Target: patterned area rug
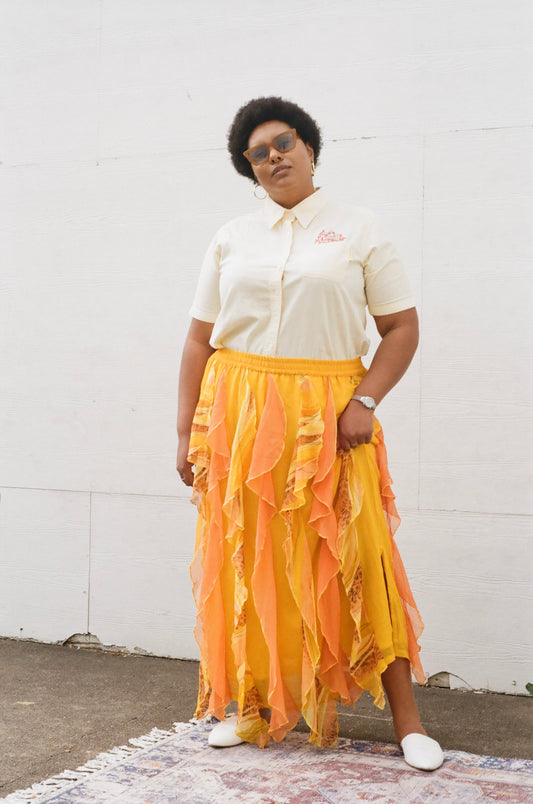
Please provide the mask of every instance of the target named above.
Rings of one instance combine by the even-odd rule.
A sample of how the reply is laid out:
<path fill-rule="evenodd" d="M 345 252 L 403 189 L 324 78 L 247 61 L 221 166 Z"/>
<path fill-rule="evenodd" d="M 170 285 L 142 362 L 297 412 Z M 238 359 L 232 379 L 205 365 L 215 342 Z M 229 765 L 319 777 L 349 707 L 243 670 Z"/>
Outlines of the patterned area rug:
<path fill-rule="evenodd" d="M 478 804 L 482 802 L 508 802 L 514 804 L 533 801 L 533 761 L 480 756 L 457 751 L 445 751 L 445 765 L 431 773 L 416 771 L 405 764 L 398 748 L 392 745 L 340 739 L 334 749 L 318 749 L 308 743 L 306 734 L 291 731 L 282 743 L 271 742 L 264 750 L 250 744 L 215 750 L 206 744 L 211 723 L 174 723 L 172 731 L 154 730 L 143 738 L 130 740 L 131 745 L 118 747 L 73 771 L 67 771 L 27 790 L 9 794 L 3 802 L 36 802 L 50 804 L 100 804 L 105 801 L 126 804 L 346 804 L 361 801 L 383 804 L 447 802 L 451 804 Z"/>

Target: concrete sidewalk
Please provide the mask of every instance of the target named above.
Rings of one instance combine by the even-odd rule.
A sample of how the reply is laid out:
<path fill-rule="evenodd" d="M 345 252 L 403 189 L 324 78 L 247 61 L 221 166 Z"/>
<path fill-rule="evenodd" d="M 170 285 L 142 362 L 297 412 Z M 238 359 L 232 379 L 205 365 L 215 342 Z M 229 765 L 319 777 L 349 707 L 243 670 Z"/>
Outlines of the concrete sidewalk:
<path fill-rule="evenodd" d="M 198 662 L 163 658 L 0 638 L 0 703 L 2 714 L 0 729 L 0 798 L 67 769 L 74 769 L 104 751 L 147 733 L 154 727 L 169 729 L 174 721 L 188 721 L 193 715 L 196 701 Z M 505 757 L 533 758 L 533 698 L 479 693 L 416 686 L 415 691 L 425 728 L 444 748 Z M 353 709 L 339 707 L 340 736 L 395 743 L 390 710 L 379 711 L 364 694 Z M 302 720 L 297 730 L 308 731 Z"/>

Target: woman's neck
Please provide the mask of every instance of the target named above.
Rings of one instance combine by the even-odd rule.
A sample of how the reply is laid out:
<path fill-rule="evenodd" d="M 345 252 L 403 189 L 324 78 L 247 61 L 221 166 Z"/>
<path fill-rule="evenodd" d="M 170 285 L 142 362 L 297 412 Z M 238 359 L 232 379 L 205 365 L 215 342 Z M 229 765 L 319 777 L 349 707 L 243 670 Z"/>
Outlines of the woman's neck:
<path fill-rule="evenodd" d="M 319 188 L 315 188 L 311 183 L 310 187 L 302 188 L 295 188 L 291 191 L 285 190 L 279 193 L 271 193 L 270 196 L 276 203 L 285 208 L 291 209 L 305 199 L 314 193 Z"/>

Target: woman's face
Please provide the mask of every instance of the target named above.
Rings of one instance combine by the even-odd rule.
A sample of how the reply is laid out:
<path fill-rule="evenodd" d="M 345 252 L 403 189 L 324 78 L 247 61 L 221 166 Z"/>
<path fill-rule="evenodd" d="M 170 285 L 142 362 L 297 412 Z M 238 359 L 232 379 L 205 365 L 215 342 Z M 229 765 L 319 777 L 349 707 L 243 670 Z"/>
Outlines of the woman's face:
<path fill-rule="evenodd" d="M 259 145 L 268 145 L 268 157 L 265 163 L 251 166 L 257 180 L 264 188 L 274 201 L 288 208 L 294 206 L 314 191 L 312 175 L 312 164 L 314 156 L 312 147 L 304 143 L 298 136 L 295 148 L 284 153 L 276 150 L 272 143 L 277 136 L 292 127 L 281 121 L 274 120 L 260 125 L 251 133 L 248 142 L 248 148 L 253 148 Z"/>

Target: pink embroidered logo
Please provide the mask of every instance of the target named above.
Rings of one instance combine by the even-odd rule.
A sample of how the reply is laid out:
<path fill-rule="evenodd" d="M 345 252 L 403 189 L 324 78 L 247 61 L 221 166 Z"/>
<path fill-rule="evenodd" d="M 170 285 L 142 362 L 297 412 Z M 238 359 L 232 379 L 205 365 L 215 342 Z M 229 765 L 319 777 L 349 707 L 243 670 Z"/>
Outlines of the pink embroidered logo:
<path fill-rule="evenodd" d="M 335 233 L 334 231 L 327 232 L 323 229 L 316 238 L 314 242 L 316 244 L 328 243 L 342 241 L 346 239 L 345 235 Z"/>

